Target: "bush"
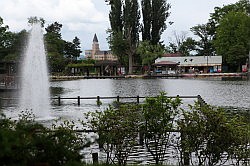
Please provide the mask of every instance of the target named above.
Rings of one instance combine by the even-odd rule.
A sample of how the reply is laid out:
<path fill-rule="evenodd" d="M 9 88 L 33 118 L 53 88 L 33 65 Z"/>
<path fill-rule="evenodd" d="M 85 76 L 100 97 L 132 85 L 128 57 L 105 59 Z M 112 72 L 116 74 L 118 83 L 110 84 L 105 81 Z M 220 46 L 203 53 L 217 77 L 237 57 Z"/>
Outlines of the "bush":
<path fill-rule="evenodd" d="M 0 120 L 0 165 L 18 165 L 22 166 L 33 165 L 40 163 L 56 166 L 60 166 L 68 163 L 69 162 L 77 162 L 81 163 L 82 156 L 79 151 L 84 147 L 85 143 L 84 139 L 71 129 L 73 128 L 66 125 L 62 125 L 58 127 L 54 127 L 53 130 L 46 128 L 40 124 L 36 123 L 33 119 L 29 119 L 29 115 L 25 116 L 17 121 L 11 121 L 10 119 L 2 118 Z"/>

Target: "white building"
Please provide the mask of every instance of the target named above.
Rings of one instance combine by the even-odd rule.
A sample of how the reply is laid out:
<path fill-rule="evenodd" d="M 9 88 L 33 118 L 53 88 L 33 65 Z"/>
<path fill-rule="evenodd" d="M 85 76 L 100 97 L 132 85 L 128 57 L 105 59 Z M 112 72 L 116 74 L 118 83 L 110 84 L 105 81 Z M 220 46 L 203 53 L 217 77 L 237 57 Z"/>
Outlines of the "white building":
<path fill-rule="evenodd" d="M 154 64 L 158 69 L 163 68 L 165 68 L 161 70 L 165 71 L 172 70 L 178 70 L 182 72 L 198 72 L 202 73 L 213 72 L 221 72 L 222 60 L 222 56 L 180 56 L 180 54 L 165 54 L 164 56 L 155 60 L 155 64 Z"/>

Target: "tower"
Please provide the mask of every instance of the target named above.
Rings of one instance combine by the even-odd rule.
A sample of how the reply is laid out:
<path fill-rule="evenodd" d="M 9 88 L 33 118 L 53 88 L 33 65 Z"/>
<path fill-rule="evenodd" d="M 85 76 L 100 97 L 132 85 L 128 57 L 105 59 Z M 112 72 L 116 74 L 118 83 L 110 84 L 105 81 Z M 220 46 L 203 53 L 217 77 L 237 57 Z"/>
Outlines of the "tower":
<path fill-rule="evenodd" d="M 93 40 L 92 47 L 92 58 L 95 59 L 93 58 L 94 56 L 95 55 L 100 51 L 97 35 L 95 33 Z"/>

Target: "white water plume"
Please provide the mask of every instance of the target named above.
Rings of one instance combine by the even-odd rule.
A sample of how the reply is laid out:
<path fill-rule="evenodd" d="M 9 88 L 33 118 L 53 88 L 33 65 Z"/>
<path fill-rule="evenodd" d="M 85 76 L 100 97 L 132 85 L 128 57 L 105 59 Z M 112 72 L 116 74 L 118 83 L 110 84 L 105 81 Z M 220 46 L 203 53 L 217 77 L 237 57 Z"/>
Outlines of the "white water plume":
<path fill-rule="evenodd" d="M 42 29 L 40 23 L 35 23 L 37 24 L 33 24 L 32 28 L 29 34 L 28 43 L 25 51 L 23 57 L 23 62 L 21 65 L 21 89 L 19 97 L 19 106 L 22 111 L 28 110 L 26 111 L 32 111 L 37 119 L 43 119 L 50 116 L 50 102 L 49 97 L 50 99 L 49 85 L 48 70 L 47 66 L 46 53 L 45 49 Z"/>

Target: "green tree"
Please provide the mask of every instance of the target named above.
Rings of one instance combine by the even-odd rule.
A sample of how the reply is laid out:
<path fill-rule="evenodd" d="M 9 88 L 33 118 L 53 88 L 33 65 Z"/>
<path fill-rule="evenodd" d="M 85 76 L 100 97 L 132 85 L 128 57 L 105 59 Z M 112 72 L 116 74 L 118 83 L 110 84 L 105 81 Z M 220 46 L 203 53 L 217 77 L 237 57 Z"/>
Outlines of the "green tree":
<path fill-rule="evenodd" d="M 69 42 L 65 41 L 65 44 L 64 53 L 67 59 L 71 62 L 76 62 L 78 57 L 79 57 L 81 52 L 83 52 L 80 49 L 80 39 L 76 37 L 75 37 L 72 42 Z"/>
<path fill-rule="evenodd" d="M 51 24 L 46 28 L 45 27 L 46 32 L 45 37 L 46 46 L 48 55 L 48 60 L 50 68 L 50 71 L 55 72 L 61 72 L 65 69 L 66 63 L 66 59 L 64 56 L 65 45 L 65 41 L 61 38 L 61 32 L 62 24 L 58 23 L 59 22 L 55 22 Z"/>
<path fill-rule="evenodd" d="M 45 20 L 43 18 L 39 18 L 36 16 L 32 16 L 34 17 L 30 17 L 28 18 L 28 22 L 31 26 L 33 24 L 40 23 L 42 28 L 43 26 L 44 28 Z"/>
<path fill-rule="evenodd" d="M 170 9 L 170 4 L 167 3 L 166 0 L 152 0 L 152 29 L 151 34 L 152 40 L 152 44 L 158 44 L 161 38 L 161 35 L 166 28 L 167 28 L 166 24 L 166 20 L 169 16 L 170 14 L 168 10 Z"/>
<path fill-rule="evenodd" d="M 143 118 L 142 130 L 144 134 L 144 141 L 147 149 L 151 154 L 157 165 L 158 164 L 162 164 L 163 160 L 164 159 L 167 152 L 167 148 L 170 146 L 171 140 L 172 135 L 171 134 L 175 129 L 175 124 L 176 116 L 180 108 L 178 107 L 181 105 L 181 101 L 178 97 L 175 99 L 169 98 L 165 96 L 165 93 L 162 93 L 155 98 L 146 98 L 145 104 L 143 104 Z"/>
<path fill-rule="evenodd" d="M 128 48 L 126 51 L 126 52 L 128 56 L 128 66 L 129 70 L 128 73 L 132 75 L 133 71 L 134 58 L 136 55 L 136 51 L 139 41 L 139 21 L 140 17 L 138 1 L 136 0 L 125 0 L 124 5 L 123 11 L 124 29 L 124 37 L 127 43 Z"/>
<path fill-rule="evenodd" d="M 118 58 L 123 60 L 123 63 L 126 62 L 129 70 L 129 74 L 132 74 L 133 70 L 134 58 L 136 55 L 136 49 L 138 45 L 139 39 L 139 18 L 140 20 L 139 6 L 137 0 L 117 0 L 121 2 L 111 1 L 107 1 L 111 6 L 110 17 L 109 15 L 111 27 L 110 31 L 108 31 L 110 34 L 109 38 L 109 43 L 111 47 L 111 49 L 118 57 Z M 122 49 L 124 52 L 119 51 L 119 49 Z M 122 57 L 127 55 L 127 58 Z M 118 48 L 121 46 L 122 48 Z M 118 44 L 115 43 L 118 42 Z M 125 60 L 128 59 L 128 61 Z"/>
<path fill-rule="evenodd" d="M 129 154 L 137 144 L 137 140 L 139 128 L 139 126 L 141 119 L 141 106 L 134 104 L 121 104 L 116 108 L 110 107 L 104 111 L 100 112 L 91 113 L 87 116 L 90 123 L 90 128 L 97 131 L 99 137 L 98 142 L 101 148 L 106 152 L 107 156 L 106 163 L 109 164 L 115 164 L 114 159 L 117 159 L 119 165 L 126 165 L 128 156 Z"/>
<path fill-rule="evenodd" d="M 213 56 L 215 51 L 215 50 L 212 44 L 213 38 L 213 30 L 212 32 L 213 27 L 209 26 L 212 24 L 201 24 L 203 25 L 198 25 L 191 28 L 191 30 L 194 34 L 194 35 L 198 36 L 200 40 L 196 42 L 196 43 L 198 47 L 196 50 L 197 51 L 199 56 Z"/>
<path fill-rule="evenodd" d="M 152 0 L 143 0 L 141 1 L 142 11 L 143 22 L 142 29 L 142 39 L 143 41 L 147 40 L 145 41 L 150 41 L 152 39 L 151 36 L 152 19 Z"/>
<path fill-rule="evenodd" d="M 170 8 L 170 4 L 165 0 L 142 0 L 141 2 L 143 19 L 142 30 L 142 41 L 147 40 L 151 42 L 151 44 L 155 45 L 159 44 L 161 37 L 161 35 L 166 29 L 167 28 L 166 21 L 170 14 L 169 10 Z"/>
<path fill-rule="evenodd" d="M 6 55 L 8 55 L 9 48 L 11 47 L 12 40 L 13 38 L 13 34 L 7 30 L 10 28 L 6 25 L 4 25 L 3 20 L 0 16 L 0 56 L 2 60 Z"/>
<path fill-rule="evenodd" d="M 148 66 L 148 73 L 151 69 L 151 64 L 153 64 L 156 58 L 160 57 L 164 54 L 165 50 L 164 51 L 164 46 L 160 45 L 161 44 L 154 45 L 150 44 L 150 41 L 141 41 L 137 49 L 137 54 L 139 54 L 142 60 L 142 65 L 144 65 Z"/>
<path fill-rule="evenodd" d="M 183 54 L 181 55 L 188 56 L 193 55 L 192 51 L 193 53 L 193 51 L 197 51 L 197 42 L 193 39 L 191 37 L 187 37 L 189 38 L 185 38 L 187 39 L 180 45 L 179 52 Z"/>
<path fill-rule="evenodd" d="M 177 123 L 181 134 L 181 142 L 180 146 L 181 154 L 183 155 L 186 153 L 193 164 L 198 165 L 221 165 L 227 160 L 231 157 L 239 162 L 239 160 L 243 161 L 248 152 L 247 151 L 247 146 L 246 146 L 249 142 L 249 134 L 247 130 L 247 124 L 243 122 L 239 116 L 232 116 L 227 114 L 224 109 L 220 108 L 213 107 L 208 105 L 200 105 L 199 103 L 195 103 L 195 105 L 190 105 L 190 110 L 185 110 L 180 118 Z M 227 158 L 223 160 L 222 159 L 226 153 L 227 154 Z M 184 155 L 182 157 L 182 165 L 184 162 Z M 193 155 L 197 156 L 197 159 L 194 158 Z"/>
<path fill-rule="evenodd" d="M 218 27 L 216 30 L 216 34 L 217 34 L 214 44 L 216 51 L 218 55 L 222 55 L 223 59 L 223 63 L 229 66 L 230 71 L 240 71 L 241 67 L 241 65 L 246 64 L 246 61 L 248 57 L 247 54 L 249 53 L 250 47 L 250 15 L 249 17 L 246 13 L 240 12 L 230 12 L 223 18 L 222 18 Z"/>

